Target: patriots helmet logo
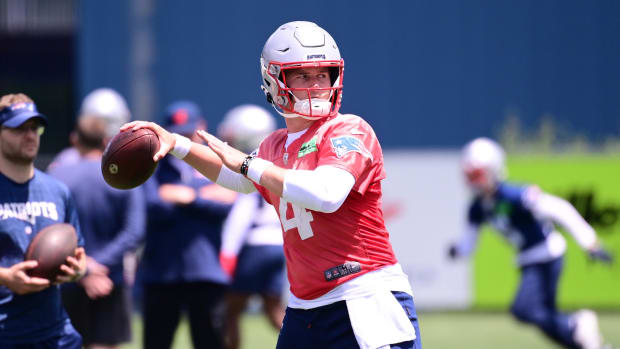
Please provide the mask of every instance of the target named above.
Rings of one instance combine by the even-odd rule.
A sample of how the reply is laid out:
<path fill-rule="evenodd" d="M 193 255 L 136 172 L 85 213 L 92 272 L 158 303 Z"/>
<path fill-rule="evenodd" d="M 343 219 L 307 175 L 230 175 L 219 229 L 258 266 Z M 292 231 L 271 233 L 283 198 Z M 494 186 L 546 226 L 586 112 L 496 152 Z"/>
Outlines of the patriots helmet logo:
<path fill-rule="evenodd" d="M 366 148 L 361 140 L 355 137 L 349 136 L 341 136 L 329 139 L 331 140 L 332 147 L 338 158 L 341 158 L 345 155 L 350 152 L 357 152 L 373 160 L 373 156 Z"/>

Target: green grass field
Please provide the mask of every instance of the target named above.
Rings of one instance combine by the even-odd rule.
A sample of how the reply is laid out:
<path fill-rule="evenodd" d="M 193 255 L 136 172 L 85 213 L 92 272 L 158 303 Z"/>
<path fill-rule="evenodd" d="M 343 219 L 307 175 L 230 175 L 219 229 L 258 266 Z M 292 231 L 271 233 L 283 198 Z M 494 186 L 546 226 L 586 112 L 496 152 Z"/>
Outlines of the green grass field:
<path fill-rule="evenodd" d="M 443 349 L 466 348 L 520 349 L 524 348 L 533 349 L 557 348 L 543 337 L 535 328 L 517 323 L 506 313 L 500 312 L 471 312 L 427 313 L 422 312 L 420 316 L 423 347 L 429 349 Z M 255 315 L 246 315 L 242 322 L 243 340 L 242 349 L 265 349 L 274 348 L 277 338 L 277 334 L 268 325 L 262 316 Z M 601 328 L 607 342 L 620 348 L 620 313 L 614 312 L 601 312 L 599 316 Z M 183 323 L 177 332 L 173 349 L 192 349 L 187 323 Z M 136 317 L 134 324 L 134 343 L 122 347 L 124 349 L 136 349 L 141 348 L 140 318 Z"/>

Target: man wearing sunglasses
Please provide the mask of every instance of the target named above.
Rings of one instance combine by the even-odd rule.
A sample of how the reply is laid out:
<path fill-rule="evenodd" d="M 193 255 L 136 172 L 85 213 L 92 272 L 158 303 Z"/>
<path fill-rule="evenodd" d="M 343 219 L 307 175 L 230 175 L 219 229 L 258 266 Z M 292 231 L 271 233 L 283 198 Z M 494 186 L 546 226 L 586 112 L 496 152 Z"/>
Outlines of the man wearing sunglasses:
<path fill-rule="evenodd" d="M 0 102 L 0 348 L 7 349 L 24 348 L 81 348 L 82 339 L 73 327 L 62 306 L 58 284 L 78 280 L 86 272 L 86 256 L 82 247 L 84 243 L 79 226 L 77 213 L 67 187 L 34 167 L 34 160 L 38 153 L 41 136 L 48 119 L 38 112 L 35 103 L 25 94 L 10 94 L 1 97 Z M 37 262 L 32 260 L 24 261 L 24 254 L 29 244 L 42 228 L 55 223 L 68 223 L 74 226 L 78 235 L 78 246 L 73 257 L 68 257 L 65 265 L 61 266 L 62 273 L 52 282 L 43 278 L 28 276 L 27 271 L 37 266 Z"/>

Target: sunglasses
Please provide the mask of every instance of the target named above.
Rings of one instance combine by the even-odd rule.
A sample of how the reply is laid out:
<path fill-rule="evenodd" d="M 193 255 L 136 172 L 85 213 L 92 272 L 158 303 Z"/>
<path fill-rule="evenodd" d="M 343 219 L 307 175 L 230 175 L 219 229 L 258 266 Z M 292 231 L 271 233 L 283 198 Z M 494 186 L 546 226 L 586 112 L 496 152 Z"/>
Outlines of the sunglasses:
<path fill-rule="evenodd" d="M 6 127 L 2 126 L 2 129 L 5 129 L 17 134 L 24 134 L 28 132 L 29 131 L 31 131 L 35 133 L 39 136 L 40 136 L 44 133 L 45 129 L 46 128 L 42 125 L 36 124 L 25 124 L 15 128 Z"/>

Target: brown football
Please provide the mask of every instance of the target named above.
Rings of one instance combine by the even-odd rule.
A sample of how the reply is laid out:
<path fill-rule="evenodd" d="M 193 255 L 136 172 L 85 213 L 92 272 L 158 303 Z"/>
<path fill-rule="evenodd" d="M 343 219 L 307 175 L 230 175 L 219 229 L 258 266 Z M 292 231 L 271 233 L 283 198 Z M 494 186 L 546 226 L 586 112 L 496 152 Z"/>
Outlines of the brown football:
<path fill-rule="evenodd" d="M 153 161 L 153 157 L 159 148 L 159 141 L 157 136 L 151 129 L 140 129 L 135 131 L 129 130 L 121 132 L 111 139 L 106 148 L 102 157 L 101 168 L 104 180 L 111 186 L 118 189 L 129 189 L 134 188 L 144 183 L 153 173 L 157 167 L 157 163 Z"/>
<path fill-rule="evenodd" d="M 57 275 L 62 273 L 60 266 L 66 263 L 67 256 L 73 256 L 77 245 L 77 235 L 73 226 L 65 223 L 56 223 L 48 226 L 39 231 L 32 240 L 25 253 L 25 260 L 38 260 L 38 266 L 33 269 L 28 270 L 27 275 L 45 278 L 51 281 L 55 280 Z"/>

